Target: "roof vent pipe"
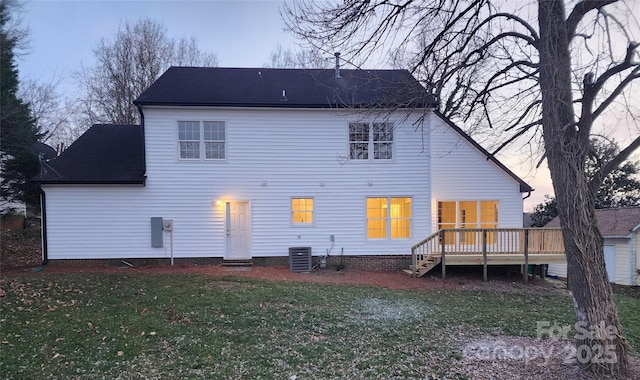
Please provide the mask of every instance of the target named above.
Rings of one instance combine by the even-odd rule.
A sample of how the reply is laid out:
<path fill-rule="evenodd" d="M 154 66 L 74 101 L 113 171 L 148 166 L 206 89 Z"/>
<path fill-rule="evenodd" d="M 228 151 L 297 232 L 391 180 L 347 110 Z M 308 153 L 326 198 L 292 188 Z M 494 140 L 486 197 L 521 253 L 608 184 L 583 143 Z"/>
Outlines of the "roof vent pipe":
<path fill-rule="evenodd" d="M 340 53 L 336 51 L 335 56 L 335 78 L 340 78 L 340 65 L 339 61 L 340 57 Z"/>

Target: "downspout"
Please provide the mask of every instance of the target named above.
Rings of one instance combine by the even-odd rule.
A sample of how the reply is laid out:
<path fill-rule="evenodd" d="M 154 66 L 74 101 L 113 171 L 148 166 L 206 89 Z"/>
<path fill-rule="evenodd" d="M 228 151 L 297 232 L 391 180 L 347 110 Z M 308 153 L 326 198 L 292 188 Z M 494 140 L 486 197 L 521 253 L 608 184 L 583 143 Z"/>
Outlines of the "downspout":
<path fill-rule="evenodd" d="M 146 149 L 145 128 L 145 123 L 144 114 L 140 105 L 135 103 L 136 107 L 140 115 L 140 123 L 142 135 L 143 152 L 143 171 L 142 175 L 144 179 L 145 184 L 146 182 Z"/>
<path fill-rule="evenodd" d="M 627 243 L 628 245 L 629 269 L 629 285 L 633 286 L 635 285 L 634 278 L 634 274 L 636 270 L 635 266 L 633 265 L 634 261 L 633 248 L 635 245 L 635 235 L 632 231 L 631 236 L 631 237 Z"/>
<path fill-rule="evenodd" d="M 533 191 L 529 191 L 527 195 L 523 198 L 522 199 L 523 201 L 530 197 L 532 192 Z"/>
<path fill-rule="evenodd" d="M 40 190 L 41 208 L 41 232 L 42 254 L 42 265 L 48 265 L 48 255 L 47 234 L 47 226 L 46 209 L 47 211 L 46 204 L 46 195 L 43 189 Z"/>

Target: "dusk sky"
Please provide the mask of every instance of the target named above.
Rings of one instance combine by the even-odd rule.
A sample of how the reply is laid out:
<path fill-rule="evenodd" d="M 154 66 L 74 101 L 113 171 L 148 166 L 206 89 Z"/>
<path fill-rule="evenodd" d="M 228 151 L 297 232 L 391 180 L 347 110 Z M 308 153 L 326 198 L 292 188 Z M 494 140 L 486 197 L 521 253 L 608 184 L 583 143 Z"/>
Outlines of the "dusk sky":
<path fill-rule="evenodd" d="M 121 24 L 127 21 L 132 24 L 144 17 L 164 24 L 168 35 L 178 38 L 196 36 L 201 50 L 216 53 L 220 66 L 247 67 L 261 67 L 268 59 L 271 52 L 280 44 L 285 48 L 294 47 L 294 41 L 284 30 L 284 25 L 278 13 L 283 1 L 215 1 L 45 1 L 26 1 L 22 17 L 24 26 L 30 28 L 30 51 L 19 59 L 20 76 L 46 81 L 61 75 L 66 82 L 71 82 L 71 73 L 83 66 L 92 66 L 94 62 L 92 50 L 102 38 L 112 39 Z"/>
<path fill-rule="evenodd" d="M 284 29 L 284 24 L 279 13 L 282 4 L 282 0 L 230 1 L 209 0 L 205 1 L 52 1 L 26 1 L 21 17 L 22 25 L 30 29 L 30 49 L 18 59 L 21 79 L 33 79 L 44 83 L 60 80 L 59 91 L 72 98 L 76 89 L 72 74 L 83 66 L 93 66 L 94 60 L 92 51 L 102 38 L 112 39 L 121 24 L 126 21 L 133 23 L 142 18 L 149 18 L 164 24 L 168 35 L 176 38 L 196 36 L 201 50 L 216 53 L 220 67 L 262 67 L 279 44 L 285 49 L 295 47 L 295 41 Z M 534 205 L 542 202 L 545 194 L 553 194 L 546 166 L 533 171 L 531 162 L 523 163 L 521 159 L 512 160 L 507 157 L 498 157 L 512 170 L 536 189 L 532 196 L 525 203 L 525 210 L 531 210 Z"/>

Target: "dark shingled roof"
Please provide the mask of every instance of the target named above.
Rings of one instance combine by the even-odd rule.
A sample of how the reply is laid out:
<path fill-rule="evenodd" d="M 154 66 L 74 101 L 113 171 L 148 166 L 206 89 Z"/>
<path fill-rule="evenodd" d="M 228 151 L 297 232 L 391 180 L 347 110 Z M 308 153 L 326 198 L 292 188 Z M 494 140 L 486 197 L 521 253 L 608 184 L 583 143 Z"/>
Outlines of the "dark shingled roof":
<path fill-rule="evenodd" d="M 632 231 L 632 230 L 640 225 L 640 207 L 631 207 L 627 208 L 603 209 L 596 209 L 595 213 L 598 226 L 603 237 L 621 237 L 629 235 Z M 558 216 L 548 223 L 545 227 L 560 227 L 560 220 Z"/>
<path fill-rule="evenodd" d="M 340 77 L 336 78 L 334 69 L 294 69 L 171 67 L 133 103 L 141 105 L 221 106 L 238 107 L 320 108 L 388 106 L 406 108 L 424 108 L 436 105 L 436 99 L 406 70 L 340 70 Z"/>
<path fill-rule="evenodd" d="M 144 184 L 145 180 L 144 146 L 143 141 L 143 128 L 138 125 L 94 125 L 70 146 L 57 158 L 45 164 L 41 172 L 34 180 L 43 184 Z"/>

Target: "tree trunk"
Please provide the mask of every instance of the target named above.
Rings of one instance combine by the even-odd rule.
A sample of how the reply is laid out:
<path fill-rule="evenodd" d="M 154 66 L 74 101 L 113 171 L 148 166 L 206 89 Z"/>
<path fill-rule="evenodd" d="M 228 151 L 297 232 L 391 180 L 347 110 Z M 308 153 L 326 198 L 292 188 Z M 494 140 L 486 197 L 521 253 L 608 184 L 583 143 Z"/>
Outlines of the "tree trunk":
<path fill-rule="evenodd" d="M 626 375 L 628 366 L 626 347 L 604 262 L 603 241 L 596 222 L 594 196 L 590 191 L 584 169 L 589 143 L 589 132 L 577 130 L 572 97 L 570 39 L 565 24 L 565 12 L 562 0 L 539 0 L 540 58 L 540 86 L 542 91 L 543 131 L 547 158 L 555 193 L 567 258 L 569 283 L 572 291 L 576 320 L 576 358 L 579 365 L 588 371 L 617 377 Z"/>

